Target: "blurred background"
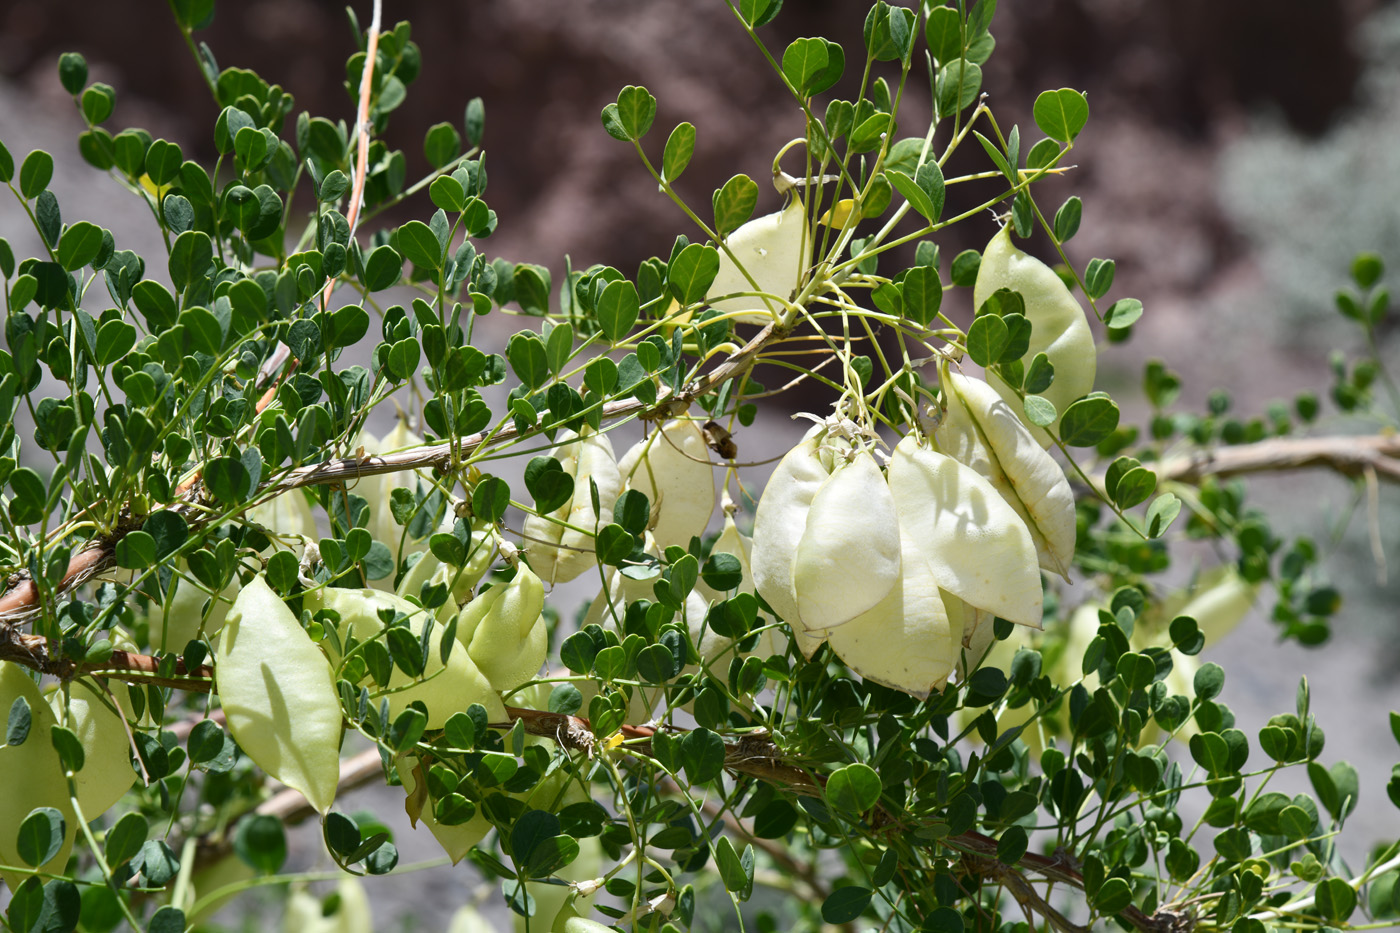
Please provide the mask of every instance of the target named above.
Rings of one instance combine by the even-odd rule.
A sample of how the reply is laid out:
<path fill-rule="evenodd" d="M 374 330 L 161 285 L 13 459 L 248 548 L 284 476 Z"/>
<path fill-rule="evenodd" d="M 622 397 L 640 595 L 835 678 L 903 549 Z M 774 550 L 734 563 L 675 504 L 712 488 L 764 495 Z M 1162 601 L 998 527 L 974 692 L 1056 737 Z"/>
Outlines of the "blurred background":
<path fill-rule="evenodd" d="M 1036 187 L 1038 201 L 1050 211 L 1072 193 L 1084 199 L 1084 225 L 1066 249 L 1079 268 L 1093 256 L 1117 260 L 1113 297 L 1137 296 L 1147 307 L 1132 339 L 1101 357 L 1100 385 L 1123 395 L 1126 422 L 1147 411 L 1135 391 L 1145 359 L 1161 358 L 1185 379 L 1179 409 L 1202 412 L 1211 389 L 1226 390 L 1244 420 L 1307 388 L 1327 398 L 1330 348 L 1359 349 L 1361 334 L 1332 309 L 1354 253 L 1370 249 L 1400 270 L 1400 5 L 1373 0 L 1002 0 L 992 25 L 997 45 L 983 82 L 1004 132 L 1019 122 L 1026 149 L 1037 137 L 1029 111 L 1038 92 L 1067 85 L 1087 93 L 1092 115 L 1074 150 L 1080 169 Z M 670 127 L 686 119 L 699 130 L 695 159 L 677 186 L 692 204 L 707 205 L 712 191 L 736 172 L 764 179 L 775 150 L 804 131 L 800 113 L 723 3 L 674 0 L 461 0 L 388 0 L 385 26 L 406 18 L 422 51 L 422 72 L 389 125 L 388 143 L 407 154 L 410 181 L 429 171 L 421 143 L 426 127 L 443 119 L 459 125 L 466 101 L 480 95 L 486 104 L 487 198 L 501 226 L 482 246 L 489 255 L 548 265 L 559 282 L 566 254 L 575 269 L 606 262 L 630 273 L 649 255 L 666 255 L 677 233 L 695 234 L 623 144 L 604 134 L 597 115 L 624 84 L 645 85 L 660 102 L 646 150 L 656 159 Z M 1270 714 L 1291 710 L 1296 677 L 1308 673 L 1329 740 L 1325 761 L 1350 758 L 1361 772 L 1363 829 L 1350 856 L 1400 829 L 1383 791 L 1395 754 L 1383 711 L 1400 706 L 1400 686 L 1391 673 L 1400 659 L 1400 494 L 1383 488 L 1379 523 L 1390 566 L 1387 578 L 1368 547 L 1364 498 L 1340 477 L 1302 474 L 1255 483 L 1255 503 L 1272 510 L 1279 535 L 1310 533 L 1330 556 L 1326 566 L 1348 598 L 1325 651 L 1278 644 L 1266 592 L 1252 617 L 1218 651 L 1231 660 L 1225 697 L 1251 735 Z M 30 148 L 47 148 L 58 160 L 54 184 L 69 220 L 85 217 L 115 230 L 119 247 L 159 251 L 155 229 L 119 188 L 78 159 L 75 140 L 82 123 L 56 78 L 56 55 L 73 49 L 87 56 L 93 79 L 117 88 L 112 130 L 136 125 L 180 143 L 188 156 L 213 161 L 210 129 L 218 112 L 163 4 L 134 0 L 94 3 L 0 0 L 0 135 L 17 158 Z M 204 34 L 221 66 L 249 67 L 293 93 L 299 110 L 354 122 L 343 63 L 355 46 L 341 0 L 226 0 Z M 795 36 L 824 35 L 846 46 L 848 75 L 829 94 L 850 98 L 859 79 L 860 29 L 868 4 L 857 0 L 792 0 L 760 35 L 775 58 Z M 465 896 L 460 874 L 440 870 L 419 875 L 428 891 L 372 890 L 380 920 L 433 929 Z M 940 241 L 945 265 L 962 248 L 981 248 L 996 230 L 991 215 L 960 225 Z M 24 257 L 34 240 L 21 210 L 0 201 L 0 230 Z M 916 67 L 904 100 L 911 116 L 929 109 Z M 1320 432 L 1360 431 L 1324 401 Z M 781 452 L 782 439 L 753 438 L 744 459 Z M 982 167 L 979 147 L 969 146 L 948 173 Z M 393 223 L 430 213 L 427 198 L 405 204 Z M 1384 343 L 1392 367 L 1400 364 L 1393 313 Z M 763 185 L 758 214 L 777 208 L 779 199 Z M 362 22 L 368 22 L 368 2 L 355 1 Z"/>

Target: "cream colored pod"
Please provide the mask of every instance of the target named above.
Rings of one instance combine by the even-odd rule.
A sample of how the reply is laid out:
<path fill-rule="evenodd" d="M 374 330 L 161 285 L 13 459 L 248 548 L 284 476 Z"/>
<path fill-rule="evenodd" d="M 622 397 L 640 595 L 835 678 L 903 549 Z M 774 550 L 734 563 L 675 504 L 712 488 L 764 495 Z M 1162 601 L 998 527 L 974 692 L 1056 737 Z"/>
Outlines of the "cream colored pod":
<path fill-rule="evenodd" d="M 671 545 L 687 548 L 692 537 L 703 535 L 716 505 L 714 470 L 709 459 L 709 449 L 698 424 L 689 418 L 669 421 L 628 450 L 619 463 L 619 469 L 627 488 L 642 492 L 649 500 L 652 518 L 652 535 L 661 552 Z"/>
<path fill-rule="evenodd" d="M 416 470 L 406 476 L 402 473 L 388 473 L 362 479 L 352 491 L 366 498 L 370 511 L 370 520 L 367 528 L 374 539 L 386 545 L 393 556 L 395 572 L 380 580 L 370 582 L 372 587 L 385 591 L 392 591 L 394 578 L 402 555 L 423 548 L 426 539 L 410 537 L 406 526 L 397 524 L 390 508 L 394 488 L 415 489 L 414 477 L 427 481 L 426 475 Z M 366 453 L 380 455 L 418 446 L 423 443 L 422 438 L 409 430 L 405 421 L 399 417 L 392 431 L 380 441 L 365 432 L 360 433 L 360 443 Z"/>
<path fill-rule="evenodd" d="M 126 725 L 111 697 L 105 696 L 93 682 L 87 679 L 76 679 L 70 682 L 67 703 L 59 689 L 50 694 L 49 701 L 58 723 L 71 730 L 79 740 L 84 750 L 84 768 L 75 774 L 78 803 L 86 820 L 93 821 L 117 803 L 137 779 L 130 757 L 131 744 Z"/>
<path fill-rule="evenodd" d="M 823 428 L 818 426 L 808 430 L 800 442 L 782 458 L 765 487 L 757 506 L 750 559 L 754 587 L 782 621 L 787 623 L 802 654 L 809 660 L 825 640 L 825 633 L 809 634 L 799 620 L 792 565 L 815 495 L 829 476 L 818 451 Z"/>
<path fill-rule="evenodd" d="M 318 812 L 325 815 L 334 800 L 339 776 L 339 750 L 342 728 L 341 708 L 328 661 L 285 604 L 259 574 L 242 588 L 218 637 L 214 670 L 216 686 L 233 738 L 254 763 L 283 784 L 301 792 Z"/>
<path fill-rule="evenodd" d="M 739 560 L 741 568 L 741 582 L 736 589 L 741 592 L 753 593 L 754 587 L 751 560 L 752 539 L 740 532 L 734 519 L 731 505 L 726 504 L 725 523 L 720 535 L 713 544 L 711 554 L 730 554 Z M 762 659 L 786 653 L 787 638 L 777 629 L 770 627 L 761 633 L 751 655 Z M 695 585 L 697 590 L 712 603 L 724 598 L 724 594 L 710 588 L 702 579 Z"/>
<path fill-rule="evenodd" d="M 781 460 L 763 493 L 757 509 L 752 554 L 753 581 L 761 596 L 796 632 L 821 637 L 881 603 L 899 579 L 901 559 L 893 497 L 870 451 L 846 446 L 823 458 L 820 429 L 811 432 Z"/>
<path fill-rule="evenodd" d="M 551 454 L 574 480 L 574 490 L 569 500 L 548 516 L 527 514 L 523 527 L 529 559 L 539 577 L 552 585 L 574 579 L 597 563 L 593 537 L 596 530 L 612 522 L 614 505 L 622 489 L 622 479 L 612 446 L 606 435 L 590 431 L 582 437 L 567 429 L 559 433 L 560 441 Z M 599 512 L 593 510 L 590 480 L 598 486 Z"/>
<path fill-rule="evenodd" d="M 426 666 L 417 683 L 396 665 L 385 689 L 391 717 L 395 717 L 414 701 L 422 701 L 428 710 L 427 729 L 440 728 L 450 716 L 474 703 L 482 704 L 493 719 L 504 719 L 504 709 L 495 691 L 461 645 L 452 650 L 445 665 L 437 646 L 445 627 L 438 625 L 434 629 Z M 343 646 L 351 633 L 359 643 L 375 639 L 384 629 L 379 610 L 388 609 L 407 616 L 410 633 L 421 639 L 428 612 L 397 596 L 370 589 L 324 587 L 306 592 L 303 607 L 313 613 L 323 608 L 336 611 L 341 618 L 336 630 Z M 333 664 L 340 665 L 340 657 L 329 640 L 324 643 Z"/>
<path fill-rule="evenodd" d="M 165 604 L 157 605 L 151 602 L 144 615 L 149 627 L 149 641 L 152 648 L 161 651 L 180 653 L 190 641 L 198 637 L 201 633 L 211 641 L 223 625 L 229 610 L 239 590 L 239 583 L 236 577 L 217 595 L 213 595 L 189 575 L 188 566 L 182 559 L 174 581 L 174 593 L 167 595 Z"/>
<path fill-rule="evenodd" d="M 980 308 L 994 292 L 1004 288 L 1018 292 L 1024 301 L 1025 315 L 1033 326 L 1028 348 L 1021 360 L 1027 368 L 1038 353 L 1045 352 L 1054 369 L 1054 382 L 1041 395 L 1054 404 L 1057 414 L 1053 427 L 1058 431 L 1059 418 L 1071 403 L 1092 391 L 1096 373 L 1096 350 L 1085 312 L 1055 271 L 1038 259 L 1018 249 L 1012 244 L 1009 224 L 996 234 L 984 250 L 974 286 L 973 308 Z M 1023 404 L 1016 392 L 998 377 L 993 376 L 994 387 L 1019 413 Z M 1042 429 L 1032 427 L 1031 433 L 1045 447 L 1050 443 L 1049 435 Z"/>
<path fill-rule="evenodd" d="M 369 899 L 361 883 L 352 877 L 339 880 L 336 890 L 338 897 L 333 911 L 327 914 L 323 911 L 323 900 L 302 888 L 293 891 L 287 902 L 282 925 L 282 933 L 371 933 L 374 929 Z"/>
<path fill-rule="evenodd" d="M 487 522 L 476 520 L 471 523 L 471 540 L 465 565 L 459 569 L 457 565 L 443 562 L 428 549 L 407 572 L 394 592 L 398 597 L 420 598 L 424 584 L 435 585 L 440 583 L 449 587 L 449 598 L 437 611 L 438 619 L 445 623 L 459 611 L 461 605 L 471 599 L 475 586 L 487 573 L 499 552 L 495 530 Z M 439 527 L 439 533 L 453 533 L 456 518 L 450 515 Z"/>
<path fill-rule="evenodd" d="M 479 803 L 473 817 L 463 823 L 450 825 L 441 823 L 436 819 L 426 783 L 421 774 L 421 764 L 415 756 L 401 755 L 396 758 L 396 768 L 406 794 L 405 809 L 412 825 L 425 825 L 455 865 L 491 831 L 492 825 L 483 813 Z"/>
<path fill-rule="evenodd" d="M 812 243 L 801 198 L 794 196 L 784 210 L 753 219 L 734 230 L 725 241 L 728 251 L 720 250 L 719 269 L 705 299 L 712 307 L 724 313 L 735 313 L 734 321 L 742 323 L 769 324 L 785 311 L 785 302 L 792 299 L 810 262 Z M 740 295 L 724 299 L 719 296 L 755 291 L 774 296 L 779 300 L 758 295 Z"/>
<path fill-rule="evenodd" d="M 898 578 L 885 597 L 872 608 L 830 631 L 826 640 L 848 668 L 864 678 L 924 699 L 934 692 L 942 690 L 960 655 L 962 627 L 953 625 L 943 601 L 933 568 L 920 556 L 914 540 L 920 529 L 900 522 L 898 536 L 904 551 Z"/>
<path fill-rule="evenodd" d="M 958 461 L 921 445 L 911 434 L 895 447 L 888 469 L 888 481 L 900 528 L 910 527 L 907 558 L 917 556 L 928 563 L 938 586 L 974 607 L 985 610 L 1014 623 L 1040 628 L 1043 594 L 1035 548 L 1026 525 L 988 480 Z"/>
<path fill-rule="evenodd" d="M 33 809 L 48 807 L 59 811 L 65 822 L 65 838 L 58 852 L 38 869 L 61 874 L 68 857 L 76 829 L 76 823 L 69 799 L 65 773 L 51 741 L 51 728 L 56 722 L 53 712 L 27 670 L 11 662 L 0 661 L 0 714 L 7 717 L 17 699 L 24 698 L 31 711 L 30 733 L 21 745 L 0 745 L 0 865 L 21 866 L 25 864 L 18 854 L 16 835 L 22 822 Z M 29 876 L 27 872 L 3 870 L 0 875 L 12 893 Z"/>
<path fill-rule="evenodd" d="M 507 582 L 497 583 L 463 607 L 457 619 L 457 637 L 468 650 L 468 654 L 494 690 L 500 693 L 508 692 L 534 678 L 545 662 L 548 649 L 547 632 L 541 615 L 544 605 L 544 589 L 540 578 L 523 562 L 517 565 L 515 576 Z"/>
<path fill-rule="evenodd" d="M 1021 518 L 1031 534 L 1041 568 L 1068 578 L 1075 548 L 1076 522 L 1074 496 L 1062 469 L 1036 441 L 1014 409 L 986 382 L 953 372 L 945 365 L 940 376 L 947 411 L 933 435 L 939 450 L 983 475 Z"/>

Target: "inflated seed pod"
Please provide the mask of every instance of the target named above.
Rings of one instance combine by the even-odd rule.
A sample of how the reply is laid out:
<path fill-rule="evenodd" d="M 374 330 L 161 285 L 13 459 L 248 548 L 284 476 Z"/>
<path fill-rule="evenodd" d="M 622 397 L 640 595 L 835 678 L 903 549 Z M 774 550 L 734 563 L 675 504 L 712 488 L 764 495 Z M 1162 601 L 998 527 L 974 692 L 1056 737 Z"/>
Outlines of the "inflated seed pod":
<path fill-rule="evenodd" d="M 65 703 L 62 691 L 56 690 L 48 697 L 57 721 L 75 734 L 84 749 L 84 766 L 75 776 L 78 801 L 87 821 L 96 819 L 117 803 L 137 779 L 130 757 L 131 742 L 126 726 L 113 701 L 89 678 L 79 678 L 70 682 L 68 699 Z"/>
<path fill-rule="evenodd" d="M 461 861 L 475 845 L 481 841 L 493 827 L 479 805 L 472 818 L 463 823 L 450 825 L 441 823 L 436 819 L 419 760 L 412 755 L 401 755 L 396 758 L 396 769 L 406 793 L 405 809 L 412 825 L 425 825 L 455 864 Z"/>
<path fill-rule="evenodd" d="M 994 629 L 995 615 L 990 612 L 970 605 L 947 591 L 942 589 L 941 594 L 953 630 L 960 633 L 960 648 L 956 674 L 960 680 L 965 680 L 969 672 L 976 669 L 987 655 L 995 639 Z"/>
<path fill-rule="evenodd" d="M 793 581 L 800 623 L 809 635 L 831 631 L 879 605 L 900 580 L 901 552 L 894 497 L 871 452 L 856 449 L 847 460 L 839 460 L 813 499 L 793 561 Z"/>
<path fill-rule="evenodd" d="M 754 592 L 754 587 L 751 560 L 752 539 L 740 532 L 731 513 L 726 511 L 725 525 L 712 547 L 711 554 L 731 554 L 740 561 L 742 577 L 737 589 L 741 592 Z M 786 653 L 787 638 L 781 631 L 770 627 L 759 635 L 758 641 L 751 654 L 761 659 Z M 697 583 L 697 589 L 712 603 L 725 598 L 725 594 L 713 590 L 702 580 Z"/>
<path fill-rule="evenodd" d="M 1260 584 L 1246 581 L 1233 566 L 1225 565 L 1204 573 L 1189 597 L 1169 618 L 1182 615 L 1194 618 L 1204 638 L 1206 648 L 1211 647 L 1232 630 L 1247 616 L 1257 596 Z"/>
<path fill-rule="evenodd" d="M 431 637 L 435 640 L 421 678 L 416 682 L 395 665 L 389 684 L 370 689 L 386 689 L 391 718 L 396 716 L 412 702 L 422 700 L 428 711 L 427 729 L 441 728 L 446 719 L 474 703 L 482 704 L 493 719 L 504 719 L 504 709 L 492 686 L 460 645 L 450 653 L 445 666 L 436 645 L 445 629 L 437 624 Z M 372 589 L 322 587 L 307 592 L 302 599 L 304 608 L 314 613 L 323 608 L 333 610 L 341 616 L 336 628 L 342 647 L 350 634 L 360 643 L 377 638 L 385 627 L 377 613 L 386 609 L 408 616 L 409 631 L 417 638 L 421 638 L 428 615 L 426 611 L 397 596 Z M 331 640 L 324 643 L 332 663 L 338 665 L 341 657 Z"/>
<path fill-rule="evenodd" d="M 242 588 L 218 637 L 214 667 L 215 681 L 232 736 L 253 762 L 277 780 L 302 793 L 317 811 L 324 815 L 334 801 L 339 775 L 339 749 L 342 730 L 341 708 L 328 661 L 286 605 L 259 575 Z"/>
<path fill-rule="evenodd" d="M 447 933 L 499 933 L 498 929 L 472 904 L 466 904 L 459 908 L 450 919 L 447 929 Z"/>
<path fill-rule="evenodd" d="M 793 581 L 792 565 L 815 495 L 830 475 L 818 456 L 821 426 L 809 430 L 798 444 L 785 454 L 771 476 L 757 505 L 751 553 L 751 567 L 756 590 L 795 634 L 803 629 L 798 620 L 797 597 Z"/>
<path fill-rule="evenodd" d="M 57 723 L 53 712 L 27 670 L 12 662 L 0 661 L 0 716 L 8 717 L 15 701 L 22 697 L 28 705 L 31 716 L 30 732 L 22 744 L 0 746 L 0 842 L 0 866 L 21 866 L 25 864 L 18 854 L 16 835 L 22 822 L 33 809 L 48 807 L 59 811 L 65 821 L 65 838 L 59 851 L 39 869 L 48 872 L 63 873 L 77 826 L 69 799 L 65 773 L 51 741 L 51 728 Z M 0 870 L 0 875 L 12 893 L 29 876 L 26 872 Z"/>
<path fill-rule="evenodd" d="M 1039 628 L 1042 611 L 1042 586 L 1034 544 L 1024 522 L 988 481 L 972 469 L 919 443 L 911 434 L 896 445 L 888 469 L 888 480 L 901 528 L 912 528 L 911 544 L 932 569 L 939 586 L 968 603 L 1016 623 Z"/>
<path fill-rule="evenodd" d="M 872 608 L 828 632 L 827 641 L 846 666 L 864 678 L 921 698 L 942 690 L 957 661 L 961 646 L 961 628 L 953 628 L 931 566 L 918 556 L 912 541 L 908 541 L 898 578 L 886 596 Z M 918 530 L 900 525 L 900 538 L 910 538 Z"/>
<path fill-rule="evenodd" d="M 426 538 L 416 538 L 409 533 L 408 526 L 398 524 L 391 513 L 392 492 L 399 487 L 414 491 L 419 482 L 427 489 L 431 480 L 422 470 L 378 475 L 360 480 L 352 490 L 366 499 L 370 510 L 370 520 L 367 527 L 374 539 L 386 545 L 392 556 L 395 569 L 403 556 L 416 550 L 426 550 Z M 421 445 L 423 441 L 420 436 L 409 430 L 405 421 L 400 417 L 391 431 L 381 441 L 362 431 L 360 442 L 366 454 L 382 455 Z M 384 591 L 392 591 L 396 572 L 379 580 L 371 581 L 371 587 Z"/>
<path fill-rule="evenodd" d="M 1025 314 L 1033 326 L 1029 346 L 1021 360 L 1027 368 L 1038 353 L 1045 352 L 1054 369 L 1053 384 L 1041 394 L 1054 405 L 1059 416 L 1074 401 L 1092 391 L 1096 372 L 1096 354 L 1094 340 L 1083 309 L 1052 268 L 1017 248 L 1011 243 L 1011 230 L 1008 224 L 996 234 L 984 250 L 974 286 L 973 305 L 978 309 L 995 292 L 1004 288 L 1019 292 L 1024 302 Z M 994 386 L 1019 414 L 1022 410 L 1021 399 L 998 377 L 993 377 Z M 1045 446 L 1050 442 L 1045 430 L 1032 427 L 1032 434 Z M 1058 432 L 1058 417 L 1052 427 Z"/>
<path fill-rule="evenodd" d="M 580 917 L 582 912 L 590 912 L 593 895 L 574 897 L 569 908 L 564 907 L 573 892 L 569 886 L 527 882 L 527 890 L 536 902 L 536 914 L 527 921 L 518 914 L 512 914 L 515 933 L 562 930 L 570 919 Z M 554 873 L 552 877 L 577 882 L 599 877 L 601 866 L 601 848 L 598 836 L 589 836 L 578 840 L 579 852 L 576 858 L 566 866 Z"/>
<path fill-rule="evenodd" d="M 182 653 L 188 642 L 198 637 L 202 631 L 204 637 L 213 640 L 224 622 L 240 587 L 236 575 L 219 594 L 213 595 L 189 575 L 187 564 L 181 559 L 178 566 L 182 572 L 172 579 L 173 593 L 167 595 L 165 604 L 150 603 L 144 616 L 149 626 L 149 642 L 153 649 L 165 652 Z"/>
<path fill-rule="evenodd" d="M 1068 578 L 1075 548 L 1076 518 L 1073 493 L 1061 467 L 1036 441 L 1014 409 L 986 382 L 953 372 L 945 365 L 940 376 L 947 411 L 933 435 L 939 450 L 971 468 L 988 480 L 1024 521 L 1035 545 L 1041 568 Z"/>
<path fill-rule="evenodd" d="M 329 914 L 325 912 L 322 899 L 302 888 L 295 890 L 288 899 L 282 923 L 282 933 L 370 933 L 374 929 L 369 900 L 362 885 L 357 879 L 350 877 L 339 880 L 336 890 L 337 897 Z"/>
<path fill-rule="evenodd" d="M 247 518 L 274 532 L 285 535 L 296 535 L 314 540 L 319 537 L 315 520 L 303 489 L 291 489 L 260 504 L 249 511 Z M 377 503 L 371 502 L 372 508 Z"/>
<path fill-rule="evenodd" d="M 688 418 L 669 421 L 628 450 L 618 465 L 627 488 L 639 491 L 648 496 L 653 520 L 652 534 L 660 551 L 670 546 L 688 547 L 692 537 L 703 535 L 716 505 L 714 470 L 709 459 L 709 449 L 699 425 Z"/>
<path fill-rule="evenodd" d="M 806 215 L 801 199 L 794 196 L 784 210 L 753 219 L 734 230 L 725 241 L 730 251 L 743 267 L 742 271 L 725 251 L 721 250 L 719 269 L 705 299 L 721 312 L 743 312 L 733 319 L 743 323 L 768 324 L 785 310 L 783 302 L 792 298 L 810 262 L 812 239 L 806 228 Z M 723 298 L 719 296 L 755 291 L 775 296 L 783 301 L 752 295 Z"/>
<path fill-rule="evenodd" d="M 443 562 L 429 550 L 424 552 L 417 562 L 407 571 L 395 590 L 395 594 L 401 597 L 420 598 L 424 584 L 435 586 L 440 583 L 449 587 L 449 598 L 438 610 L 439 620 L 445 622 L 459 611 L 461 604 L 470 600 L 476 585 L 485 575 L 499 554 L 496 530 L 487 522 L 476 520 L 471 524 L 471 537 L 466 564 L 459 570 L 457 565 Z M 449 515 L 439 527 L 440 533 L 452 533 L 456 519 Z"/>
<path fill-rule="evenodd" d="M 507 692 L 534 678 L 544 663 L 547 653 L 547 634 L 541 615 L 544 605 L 543 583 L 528 566 L 520 563 L 511 581 L 496 584 L 463 607 L 458 617 L 457 637 L 467 648 L 471 659 L 497 692 Z"/>
<path fill-rule="evenodd" d="M 616 500 L 622 489 L 622 479 L 611 443 L 605 434 L 589 431 L 581 437 L 569 429 L 559 433 L 559 442 L 551 454 L 575 481 L 572 497 L 549 516 L 527 515 L 523 527 L 530 562 L 541 579 L 551 584 L 572 580 L 597 563 L 593 536 L 596 529 L 611 523 Z M 598 487 L 599 511 L 594 514 L 590 481 Z"/>

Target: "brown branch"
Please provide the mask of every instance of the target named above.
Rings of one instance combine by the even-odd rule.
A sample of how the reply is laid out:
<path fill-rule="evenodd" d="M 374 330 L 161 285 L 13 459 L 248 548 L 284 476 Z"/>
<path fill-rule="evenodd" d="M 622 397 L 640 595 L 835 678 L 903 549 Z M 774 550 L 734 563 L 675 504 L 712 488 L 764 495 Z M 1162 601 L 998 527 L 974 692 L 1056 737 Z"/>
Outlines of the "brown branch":
<path fill-rule="evenodd" d="M 494 432 L 483 432 L 450 442 L 422 446 L 381 456 L 339 458 L 294 469 L 277 482 L 261 484 L 255 496 L 274 496 L 294 488 L 344 482 L 363 477 L 408 471 L 428 467 L 449 470 L 457 459 L 490 441 L 494 443 L 542 434 L 542 428 L 534 428 L 522 433 L 511 423 Z M 650 406 L 634 400 L 604 404 L 602 418 L 611 421 L 634 415 L 646 419 L 661 419 L 682 413 L 696 398 L 752 365 L 757 354 L 767 345 L 787 335 L 770 324 L 713 370 L 700 376 L 674 394 L 664 387 L 657 402 Z M 89 542 L 72 560 L 63 580 L 55 590 L 56 597 L 66 594 L 111 565 L 116 542 L 128 531 L 140 526 L 134 523 L 109 536 Z M 39 593 L 25 571 L 11 576 L 8 589 L 0 599 L 0 620 L 24 619 L 39 611 Z M 193 533 L 205 522 L 201 515 L 185 514 Z M 4 640 L 5 631 L 0 629 L 0 641 Z"/>
<path fill-rule="evenodd" d="M 1248 444 L 1221 447 L 1169 459 L 1147 466 L 1157 474 L 1159 481 L 1172 480 L 1190 483 L 1198 482 L 1208 476 L 1227 477 L 1239 475 L 1316 468 L 1325 468 L 1351 477 L 1362 476 L 1368 468 L 1374 470 L 1378 478 L 1391 482 L 1400 482 L 1400 434 L 1378 434 L 1374 435 L 1294 438 L 1275 438 Z"/>

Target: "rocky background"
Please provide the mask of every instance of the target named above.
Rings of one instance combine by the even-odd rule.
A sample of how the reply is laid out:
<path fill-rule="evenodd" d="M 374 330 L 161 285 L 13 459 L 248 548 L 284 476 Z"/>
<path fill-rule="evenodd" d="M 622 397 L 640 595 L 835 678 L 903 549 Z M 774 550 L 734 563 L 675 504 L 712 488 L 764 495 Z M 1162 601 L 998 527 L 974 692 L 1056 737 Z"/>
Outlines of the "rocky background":
<path fill-rule="evenodd" d="M 1327 349 L 1359 341 L 1329 308 L 1354 252 L 1370 248 L 1400 269 L 1400 8 L 1380 0 L 1002 0 L 992 30 L 999 43 L 983 82 L 1004 128 L 1016 121 L 1032 142 L 1031 102 L 1043 89 L 1068 86 L 1087 91 L 1092 116 L 1076 147 L 1081 169 L 1036 189 L 1046 206 L 1075 193 L 1084 198 L 1084 226 L 1067 250 L 1078 265 L 1097 255 L 1118 261 L 1114 297 L 1139 296 L 1148 310 L 1132 341 L 1102 358 L 1102 382 L 1115 391 L 1137 384 L 1144 359 L 1163 358 L 1186 378 L 1181 408 L 1200 411 L 1209 389 L 1226 388 L 1243 418 L 1305 387 L 1327 394 Z M 679 187 L 690 202 L 706 205 L 712 190 L 738 171 L 762 179 L 777 148 L 803 131 L 800 114 L 719 0 L 469 0 L 390 0 L 385 24 L 407 18 L 423 54 L 423 71 L 390 125 L 389 143 L 406 151 L 410 180 L 427 172 L 421 134 L 438 120 L 458 121 L 468 98 L 485 98 L 489 201 L 502 220 L 488 253 L 550 265 L 559 279 L 565 254 L 577 269 L 599 261 L 630 270 L 687 230 L 684 218 L 656 190 L 631 149 L 604 134 L 597 114 L 624 84 L 646 85 L 660 102 L 647 150 L 656 156 L 671 125 L 686 119 L 698 127 L 696 156 Z M 1400 689 L 1389 674 L 1399 656 L 1394 607 L 1400 566 L 1400 496 L 1383 489 L 1381 529 L 1392 564 L 1385 584 L 1366 546 L 1364 506 L 1339 533 L 1356 492 L 1335 478 L 1311 475 L 1259 483 L 1260 503 L 1283 508 L 1276 531 L 1313 534 L 1334 557 L 1328 567 L 1353 599 L 1336 619 L 1334 643 L 1323 652 L 1278 645 L 1262 607 L 1218 652 L 1230 659 L 1227 697 L 1248 732 L 1291 705 L 1297 676 L 1309 674 L 1332 760 L 1349 757 L 1362 772 L 1364 822 L 1350 856 L 1400 828 L 1382 790 L 1396 753 L 1385 731 L 1384 709 L 1400 706 Z M 139 126 L 181 143 L 187 155 L 212 160 L 210 131 L 217 112 L 164 5 L 143 0 L 56 3 L 51 0 L 6 0 L 0 4 L 0 136 L 15 154 L 42 146 L 59 158 L 55 184 L 66 211 L 112 227 L 124 247 L 159 250 L 159 241 L 122 192 L 76 157 L 79 119 L 55 78 L 55 56 L 70 49 L 87 55 L 92 77 L 118 89 L 111 127 Z M 354 47 L 341 0 L 223 0 L 213 29 L 203 34 L 221 65 L 250 67 L 294 93 L 300 109 L 353 121 L 343 61 Z M 762 36 L 775 57 L 795 36 L 826 35 L 847 47 L 848 73 L 832 94 L 853 95 L 865 3 L 852 0 L 792 0 Z M 458 870 L 439 869 L 371 888 L 380 923 L 435 930 L 475 885 Z M 991 217 L 959 226 L 941 245 L 945 262 L 963 248 L 980 248 L 995 229 Z M 0 202 L 0 231 L 20 250 L 30 248 L 21 211 Z M 436 855 L 431 841 L 414 843 L 404 823 L 399 840 L 407 860 Z M 927 109 L 927 89 L 912 79 L 905 98 L 911 114 Z M 753 457 L 781 452 L 777 436 L 751 440 Z M 393 810 L 383 793 L 345 804 Z M 425 200 L 404 206 L 399 222 L 429 211 Z M 320 844 L 313 833 L 302 841 L 308 865 Z M 1124 398 L 1127 418 L 1143 412 Z M 758 212 L 777 206 L 770 193 Z"/>

